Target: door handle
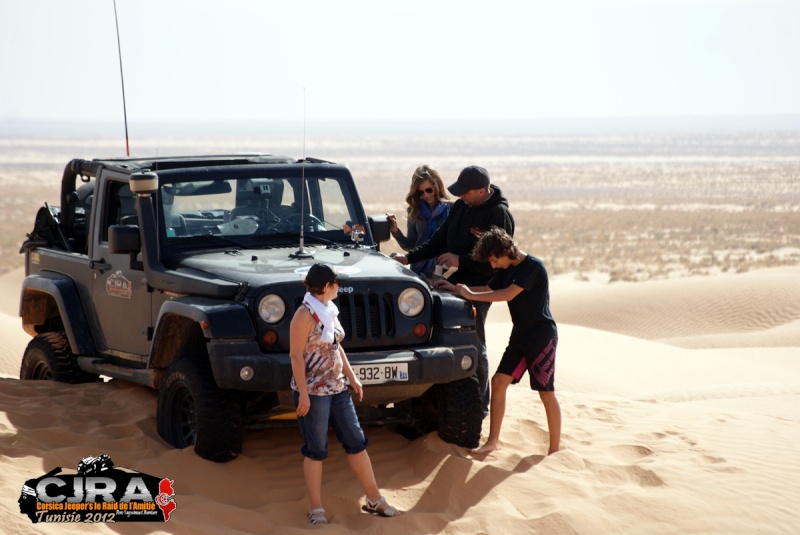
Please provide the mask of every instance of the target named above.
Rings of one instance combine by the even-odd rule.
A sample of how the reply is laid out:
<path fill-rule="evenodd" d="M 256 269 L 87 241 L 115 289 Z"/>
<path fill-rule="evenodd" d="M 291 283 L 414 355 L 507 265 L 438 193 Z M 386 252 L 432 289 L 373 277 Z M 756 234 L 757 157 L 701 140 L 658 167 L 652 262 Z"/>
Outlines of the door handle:
<path fill-rule="evenodd" d="M 94 260 L 90 261 L 90 265 L 91 269 L 98 270 L 102 272 L 112 269 L 112 265 L 104 261 L 104 258 L 99 260 Z"/>

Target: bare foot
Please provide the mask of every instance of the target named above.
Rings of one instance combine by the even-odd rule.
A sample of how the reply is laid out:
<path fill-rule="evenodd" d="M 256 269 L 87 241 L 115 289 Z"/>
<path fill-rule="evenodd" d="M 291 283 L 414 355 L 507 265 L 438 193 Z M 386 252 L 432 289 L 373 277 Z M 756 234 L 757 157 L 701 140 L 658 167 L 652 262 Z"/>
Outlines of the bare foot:
<path fill-rule="evenodd" d="M 497 443 L 487 442 L 482 446 L 478 448 L 471 449 L 470 452 L 474 454 L 485 454 L 489 453 L 493 451 L 499 450 Z"/>

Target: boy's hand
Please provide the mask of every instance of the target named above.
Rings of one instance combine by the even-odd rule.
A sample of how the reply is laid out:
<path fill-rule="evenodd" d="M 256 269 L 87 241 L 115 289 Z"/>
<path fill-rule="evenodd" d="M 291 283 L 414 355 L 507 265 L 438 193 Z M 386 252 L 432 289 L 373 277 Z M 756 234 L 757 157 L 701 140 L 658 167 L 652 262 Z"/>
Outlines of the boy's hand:
<path fill-rule="evenodd" d="M 460 296 L 466 299 L 470 299 L 474 294 L 466 285 L 462 284 L 455 285 L 455 293 Z"/>

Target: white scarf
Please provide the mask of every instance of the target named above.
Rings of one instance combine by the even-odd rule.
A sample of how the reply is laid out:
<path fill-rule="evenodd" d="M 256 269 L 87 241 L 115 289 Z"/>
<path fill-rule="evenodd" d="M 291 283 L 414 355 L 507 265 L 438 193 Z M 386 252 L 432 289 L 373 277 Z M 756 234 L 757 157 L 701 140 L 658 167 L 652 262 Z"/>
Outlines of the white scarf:
<path fill-rule="evenodd" d="M 323 325 L 323 330 L 320 340 L 325 343 L 333 343 L 335 339 L 335 324 L 339 311 L 333 301 L 329 301 L 326 306 L 309 292 L 304 295 L 304 302 L 308 304 L 316 315 L 319 320 Z"/>

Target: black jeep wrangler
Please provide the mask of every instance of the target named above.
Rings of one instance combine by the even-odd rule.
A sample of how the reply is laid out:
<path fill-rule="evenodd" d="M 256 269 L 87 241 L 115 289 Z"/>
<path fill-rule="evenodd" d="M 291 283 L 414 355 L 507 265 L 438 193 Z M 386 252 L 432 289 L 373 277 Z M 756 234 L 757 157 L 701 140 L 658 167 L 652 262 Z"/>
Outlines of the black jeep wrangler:
<path fill-rule="evenodd" d="M 303 275 L 314 262 L 325 262 L 350 275 L 337 299 L 349 360 L 365 386 L 364 401 L 356 406 L 363 423 L 396 424 L 416 435 L 436 430 L 444 440 L 468 448 L 478 445 L 482 416 L 475 374 L 479 345 L 472 306 L 459 298 L 432 290 L 428 282 L 379 252 L 379 243 L 390 238 L 386 217 L 367 217 L 351 174 L 345 166 L 310 158 L 298 160 L 263 153 L 215 156 L 72 160 L 63 173 L 59 207 L 43 205 L 23 247 L 26 270 L 19 309 L 24 329 L 33 336 L 22 359 L 20 377 L 76 383 L 99 381 L 101 375 L 158 389 L 157 429 L 166 442 L 181 449 L 193 445 L 199 456 L 219 462 L 231 460 L 242 450 L 242 431 L 285 425 L 294 411 L 290 392 L 289 323 L 304 294 Z"/>

